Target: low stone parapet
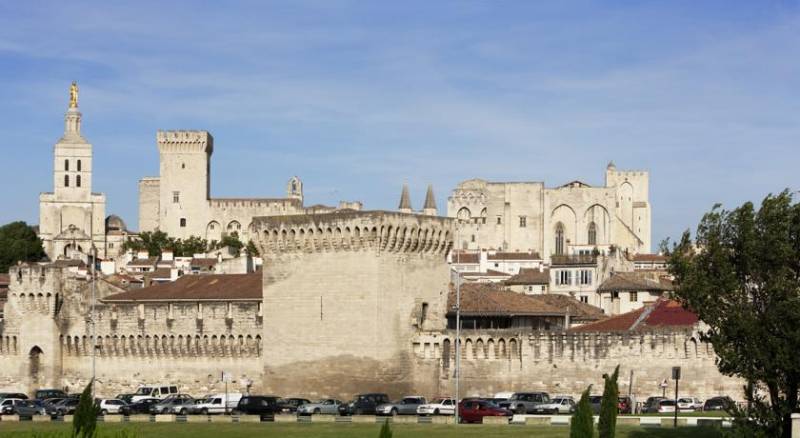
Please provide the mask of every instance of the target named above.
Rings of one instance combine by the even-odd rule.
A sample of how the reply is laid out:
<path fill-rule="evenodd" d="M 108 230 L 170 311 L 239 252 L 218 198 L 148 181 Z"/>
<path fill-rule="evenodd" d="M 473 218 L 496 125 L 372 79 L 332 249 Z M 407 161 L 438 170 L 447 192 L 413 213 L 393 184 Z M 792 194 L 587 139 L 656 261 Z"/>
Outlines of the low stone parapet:
<path fill-rule="evenodd" d="M 294 415 L 284 414 L 274 415 L 274 422 L 279 423 L 292 423 L 297 422 L 297 417 Z"/>
<path fill-rule="evenodd" d="M 510 417 L 504 416 L 486 416 L 482 418 L 482 424 L 501 425 L 507 425 L 510 421 Z"/>
<path fill-rule="evenodd" d="M 233 420 L 232 416 L 226 415 L 213 415 L 209 416 L 209 418 L 212 423 L 231 423 Z"/>
<path fill-rule="evenodd" d="M 20 420 L 19 416 L 17 415 L 4 415 L 0 416 L 0 421 L 5 422 L 19 422 Z"/>
<path fill-rule="evenodd" d="M 332 423 L 336 421 L 336 420 L 335 416 L 331 415 L 315 414 L 311 416 L 311 422 L 314 423 Z"/>
<path fill-rule="evenodd" d="M 34 422 L 51 422 L 52 420 L 50 416 L 48 415 L 34 415 L 36 416 L 32 416 L 31 420 Z"/>
<path fill-rule="evenodd" d="M 546 416 L 527 416 L 525 420 L 524 424 L 529 425 L 551 425 L 551 418 Z"/>
<path fill-rule="evenodd" d="M 124 417 L 120 415 L 106 415 L 102 416 L 102 421 L 105 423 L 118 423 L 123 421 Z"/>
<path fill-rule="evenodd" d="M 392 423 L 403 424 L 417 424 L 418 422 L 418 417 L 415 415 L 399 415 L 392 417 Z"/>
<path fill-rule="evenodd" d="M 209 416 L 207 415 L 187 415 L 185 421 L 189 423 L 208 423 L 209 421 Z"/>
<path fill-rule="evenodd" d="M 454 424 L 455 422 L 454 416 L 434 416 L 432 417 L 431 418 L 431 423 L 436 424 Z"/>
<path fill-rule="evenodd" d="M 175 422 L 176 420 L 176 415 L 172 414 L 158 414 L 160 415 L 155 415 L 155 422 L 159 423 L 170 422 Z"/>
<path fill-rule="evenodd" d="M 259 415 L 240 415 L 237 417 L 235 417 L 238 423 L 260 423 L 261 421 L 261 416 Z"/>
<path fill-rule="evenodd" d="M 376 423 L 376 416 L 372 415 L 352 415 L 351 419 L 353 423 L 369 423 L 373 424 Z"/>
<path fill-rule="evenodd" d="M 673 427 L 674 425 L 674 418 L 672 417 L 660 417 L 661 419 L 661 423 L 660 423 L 662 427 Z M 688 424 L 688 419 L 679 417 L 677 420 L 677 425 L 678 427 L 687 426 Z"/>
<path fill-rule="evenodd" d="M 64 415 L 60 417 L 58 418 L 60 418 L 62 422 L 68 423 L 72 423 L 74 419 L 74 415 Z"/>
<path fill-rule="evenodd" d="M 129 422 L 138 423 L 146 423 L 151 421 L 151 416 L 149 415 L 132 415 L 127 417 L 127 421 Z"/>

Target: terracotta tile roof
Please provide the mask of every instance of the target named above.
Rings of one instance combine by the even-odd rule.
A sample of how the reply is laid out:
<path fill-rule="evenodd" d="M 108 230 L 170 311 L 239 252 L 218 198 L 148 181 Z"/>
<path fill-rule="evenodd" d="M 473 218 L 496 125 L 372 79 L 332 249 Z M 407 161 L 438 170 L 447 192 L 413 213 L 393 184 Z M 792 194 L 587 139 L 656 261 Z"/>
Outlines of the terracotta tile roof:
<path fill-rule="evenodd" d="M 169 268 L 159 268 L 150 273 L 149 272 L 149 276 L 154 279 L 167 279 L 171 278 L 171 269 Z"/>
<path fill-rule="evenodd" d="M 551 266 L 560 265 L 597 265 L 597 256 L 590 254 L 588 255 L 555 255 L 551 256 Z"/>
<path fill-rule="evenodd" d="M 488 270 L 485 272 L 463 272 L 461 276 L 465 277 L 510 277 L 513 275 L 504 272 L 493 270 Z"/>
<path fill-rule="evenodd" d="M 461 284 L 461 314 L 467 316 L 492 316 L 496 315 L 511 316 L 561 316 L 565 313 L 560 309 L 534 297 L 506 290 L 496 284 L 474 283 Z M 448 299 L 448 314 L 455 314 L 456 294 L 455 289 L 452 287 Z"/>
<path fill-rule="evenodd" d="M 570 296 L 561 294 L 545 294 L 532 296 L 535 298 L 541 300 L 554 307 L 561 309 L 565 314 L 568 313 L 573 320 L 584 321 L 594 321 L 607 318 L 607 316 L 602 309 L 580 301 Z"/>
<path fill-rule="evenodd" d="M 636 254 L 629 258 L 635 262 L 650 262 L 665 263 L 669 259 L 665 256 L 660 254 Z"/>
<path fill-rule="evenodd" d="M 699 320 L 696 314 L 683 308 L 678 301 L 666 299 L 660 299 L 655 302 L 633 311 L 596 322 L 586 324 L 569 330 L 573 332 L 614 332 L 647 331 L 670 329 L 685 329 L 693 327 Z"/>
<path fill-rule="evenodd" d="M 452 256 L 453 263 L 464 264 L 476 264 L 480 263 L 480 254 L 472 252 L 455 252 Z"/>
<path fill-rule="evenodd" d="M 487 256 L 488 260 L 542 260 L 539 254 L 535 252 L 497 252 L 493 254 L 489 253 Z"/>
<path fill-rule="evenodd" d="M 258 301 L 262 300 L 262 273 L 248 273 L 250 274 L 206 275 L 185 275 L 173 282 L 159 284 L 106 297 L 101 301 L 108 302 L 161 301 L 178 301 L 182 300 L 191 301 L 220 301 L 235 300 Z"/>
<path fill-rule="evenodd" d="M 150 267 L 155 265 L 158 260 L 158 258 L 154 256 L 143 259 L 134 259 L 130 261 L 127 265 L 129 267 Z"/>
<path fill-rule="evenodd" d="M 84 267 L 88 266 L 81 260 L 69 259 L 60 259 L 52 263 L 53 266 L 61 268 L 68 267 Z"/>
<path fill-rule="evenodd" d="M 538 268 L 521 268 L 518 274 L 515 275 L 505 281 L 505 285 L 548 285 L 550 281 L 550 273 L 548 268 L 540 272 Z"/>
<path fill-rule="evenodd" d="M 597 288 L 598 292 L 619 291 L 670 291 L 674 289 L 670 280 L 660 278 L 658 280 L 651 278 L 654 276 L 641 272 L 615 272 Z"/>

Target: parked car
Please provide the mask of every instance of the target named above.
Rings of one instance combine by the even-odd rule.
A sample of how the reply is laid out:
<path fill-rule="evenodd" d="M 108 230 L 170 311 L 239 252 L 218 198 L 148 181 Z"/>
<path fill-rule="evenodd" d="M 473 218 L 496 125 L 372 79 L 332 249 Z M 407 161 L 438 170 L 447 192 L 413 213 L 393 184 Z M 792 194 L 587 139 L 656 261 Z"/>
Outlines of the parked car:
<path fill-rule="evenodd" d="M 509 409 L 502 408 L 487 400 L 477 400 L 474 399 L 462 401 L 458 406 L 460 422 L 467 423 L 481 423 L 483 418 L 487 416 L 499 416 L 511 418 L 513 414 Z"/>
<path fill-rule="evenodd" d="M 56 415 L 61 415 L 59 416 L 74 414 L 79 402 L 79 398 L 66 398 L 54 405 L 56 413 Z"/>
<path fill-rule="evenodd" d="M 676 408 L 674 399 L 663 399 L 658 402 L 658 413 L 674 413 Z"/>
<path fill-rule="evenodd" d="M 127 405 L 124 401 L 117 399 L 101 399 L 98 404 L 98 407 L 100 411 L 100 415 L 119 414 L 121 407 Z"/>
<path fill-rule="evenodd" d="M 51 398 L 49 399 L 43 400 L 43 406 L 45 407 L 47 415 L 56 415 L 57 413 L 55 408 L 56 404 L 57 404 L 63 400 L 65 399 L 63 398 Z"/>
<path fill-rule="evenodd" d="M 183 395 L 179 397 L 171 397 L 159 401 L 150 405 L 149 408 L 149 412 L 153 414 L 173 414 L 186 415 L 195 406 L 195 400 L 188 396 Z"/>
<path fill-rule="evenodd" d="M 193 404 L 186 407 L 191 413 L 207 414 L 224 414 L 230 412 L 237 407 L 239 402 L 243 396 L 239 393 L 224 393 L 220 394 L 211 395 Z"/>
<path fill-rule="evenodd" d="M 330 414 L 334 415 L 338 414 L 339 406 L 343 403 L 339 400 L 333 399 L 324 399 L 319 401 L 301 405 L 297 410 L 297 413 L 301 415 L 324 414 Z"/>
<path fill-rule="evenodd" d="M 133 403 L 146 398 L 151 398 L 164 399 L 171 395 L 179 394 L 178 387 L 175 385 L 167 385 L 165 386 L 140 386 L 131 398 L 131 402 Z"/>
<path fill-rule="evenodd" d="M 667 398 L 660 396 L 650 396 L 645 402 L 642 408 L 642 413 L 658 413 L 659 401 L 666 399 Z"/>
<path fill-rule="evenodd" d="M 307 399 L 301 398 L 282 398 L 278 400 L 278 405 L 281 413 L 296 413 L 299 407 L 304 404 L 311 403 L 311 401 Z"/>
<path fill-rule="evenodd" d="M 117 394 L 115 398 L 123 401 L 127 404 L 131 404 L 132 403 L 132 399 L 135 394 L 131 393 L 125 393 L 121 394 Z"/>
<path fill-rule="evenodd" d="M 540 413 L 547 413 L 542 406 L 546 405 L 550 403 L 550 398 L 548 394 L 544 392 L 518 392 L 511 396 L 508 401 L 499 403 L 499 407 L 510 410 L 517 414 Z"/>
<path fill-rule="evenodd" d="M 339 411 L 340 415 L 360 415 L 367 414 L 372 415 L 376 414 L 376 409 L 379 405 L 390 402 L 388 395 L 383 393 L 369 393 L 357 395 L 351 402 L 339 405 Z"/>
<path fill-rule="evenodd" d="M 233 412 L 234 414 L 269 416 L 281 412 L 278 404 L 279 398 L 275 396 L 244 396 L 239 401 Z"/>
<path fill-rule="evenodd" d="M 20 398 L 5 398 L 0 401 L 0 414 L 12 414 L 14 405 L 17 402 L 25 400 Z"/>
<path fill-rule="evenodd" d="M 150 406 L 161 401 L 160 399 L 150 398 L 146 398 L 133 403 L 128 404 L 120 407 L 120 413 L 127 416 L 127 415 L 146 414 L 150 413 Z"/>
<path fill-rule="evenodd" d="M 417 409 L 417 414 L 422 415 L 453 415 L 455 410 L 456 403 L 454 399 L 450 398 L 439 398 L 430 403 L 419 405 Z"/>
<path fill-rule="evenodd" d="M 599 414 L 602 401 L 602 396 L 589 396 L 589 401 L 591 405 L 592 411 L 595 415 Z"/>
<path fill-rule="evenodd" d="M 35 392 L 34 398 L 41 400 L 52 398 L 66 398 L 67 394 L 63 390 L 55 389 L 40 389 Z"/>
<path fill-rule="evenodd" d="M 572 397 L 564 396 L 558 396 L 560 397 L 555 397 L 547 404 L 541 405 L 541 407 L 545 412 L 553 414 L 570 414 L 574 412 L 576 408 L 576 403 Z"/>
<path fill-rule="evenodd" d="M 421 396 L 407 396 L 396 402 L 384 403 L 376 407 L 376 415 L 416 415 L 418 407 L 426 403 L 426 399 Z"/>
<path fill-rule="evenodd" d="M 704 405 L 702 401 L 695 397 L 682 397 L 678 399 L 678 407 L 679 411 L 701 411 Z"/>
<path fill-rule="evenodd" d="M 0 393 L 0 400 L 2 400 L 8 398 L 21 399 L 25 400 L 29 398 L 28 397 L 27 395 L 23 393 Z"/>
<path fill-rule="evenodd" d="M 17 400 L 12 406 L 12 413 L 20 416 L 21 417 L 31 417 L 35 415 L 47 415 L 47 412 L 43 402 L 40 400 Z"/>
<path fill-rule="evenodd" d="M 715 411 L 730 410 L 735 404 L 732 399 L 726 396 L 715 396 L 717 397 L 712 397 L 706 400 L 703 406 L 703 411 Z"/>
<path fill-rule="evenodd" d="M 619 396 L 618 399 L 618 412 L 621 414 L 629 414 L 633 413 L 633 401 L 630 397 L 626 396 Z"/>

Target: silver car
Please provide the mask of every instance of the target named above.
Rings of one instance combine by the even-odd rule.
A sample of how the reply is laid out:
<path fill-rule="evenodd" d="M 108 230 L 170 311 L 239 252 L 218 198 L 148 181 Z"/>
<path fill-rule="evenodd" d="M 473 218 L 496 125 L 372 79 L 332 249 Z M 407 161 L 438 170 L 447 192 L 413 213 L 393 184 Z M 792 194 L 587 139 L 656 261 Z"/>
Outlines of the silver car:
<path fill-rule="evenodd" d="M 340 404 L 342 404 L 341 400 L 331 399 L 324 399 L 316 402 L 304 404 L 298 407 L 297 412 L 300 415 L 328 414 L 333 415 L 338 415 L 338 409 Z"/>
<path fill-rule="evenodd" d="M 182 395 L 171 396 L 157 403 L 150 406 L 150 412 L 153 414 L 177 414 L 184 415 L 190 412 L 195 404 L 195 400 L 188 396 L 180 394 Z"/>
<path fill-rule="evenodd" d="M 544 413 L 561 414 L 572 414 L 576 408 L 576 404 L 573 398 L 564 396 L 566 397 L 555 397 L 549 401 L 551 402 L 540 406 Z"/>
<path fill-rule="evenodd" d="M 422 405 L 427 403 L 425 398 L 420 396 L 408 396 L 397 402 L 384 404 L 383 404 L 376 407 L 376 415 L 417 415 L 417 409 Z"/>

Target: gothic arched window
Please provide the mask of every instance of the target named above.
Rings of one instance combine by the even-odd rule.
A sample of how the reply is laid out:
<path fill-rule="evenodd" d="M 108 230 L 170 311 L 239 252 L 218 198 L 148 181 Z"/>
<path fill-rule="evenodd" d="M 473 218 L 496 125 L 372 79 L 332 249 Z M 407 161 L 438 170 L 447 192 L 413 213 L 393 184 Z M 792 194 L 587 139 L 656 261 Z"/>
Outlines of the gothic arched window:
<path fill-rule="evenodd" d="M 597 243 L 597 230 L 596 225 L 593 221 L 589 224 L 588 231 L 588 244 L 592 245 L 596 245 Z"/>
<path fill-rule="evenodd" d="M 82 176 L 78 175 L 76 177 L 76 187 L 81 187 L 81 177 Z"/>
<path fill-rule="evenodd" d="M 555 254 L 560 255 L 564 254 L 564 225 L 560 222 L 556 224 L 555 231 Z"/>
<path fill-rule="evenodd" d="M 81 160 L 79 160 L 81 159 L 77 160 L 77 171 L 81 171 L 82 169 Z"/>
<path fill-rule="evenodd" d="M 69 175 L 65 175 L 64 178 L 64 187 L 69 187 Z"/>

